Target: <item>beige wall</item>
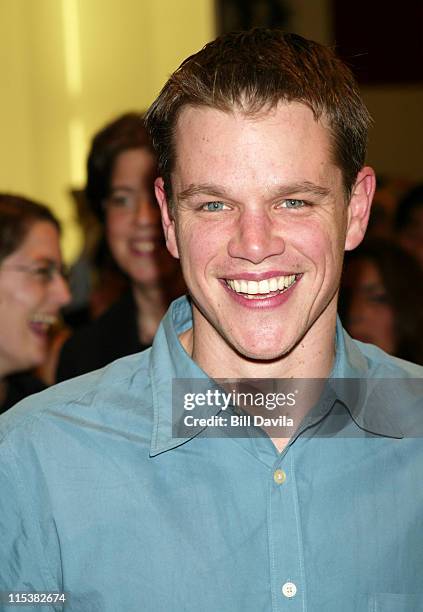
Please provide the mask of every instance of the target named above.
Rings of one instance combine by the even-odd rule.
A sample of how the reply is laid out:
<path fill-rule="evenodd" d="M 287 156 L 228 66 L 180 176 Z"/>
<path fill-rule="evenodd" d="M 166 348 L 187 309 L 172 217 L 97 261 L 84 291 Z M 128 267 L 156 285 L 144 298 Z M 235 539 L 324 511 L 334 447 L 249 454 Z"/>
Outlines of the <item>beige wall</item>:
<path fill-rule="evenodd" d="M 423 85 L 419 86 L 399 87 L 369 87 L 363 88 L 363 96 L 375 122 L 370 134 L 369 143 L 369 161 L 375 168 L 379 174 L 415 181 L 423 181 Z"/>
<path fill-rule="evenodd" d="M 79 249 L 79 235 L 72 217 L 72 207 L 67 192 L 70 187 L 81 187 L 85 177 L 84 167 L 88 141 L 93 132 L 115 115 L 127 110 L 145 109 L 154 98 L 170 72 L 189 54 L 193 52 L 214 36 L 214 0 L 73 0 L 0 0 L 0 73 L 2 77 L 0 104 L 0 190 L 20 192 L 50 204 L 65 223 L 65 251 L 68 259 L 73 258 Z"/>

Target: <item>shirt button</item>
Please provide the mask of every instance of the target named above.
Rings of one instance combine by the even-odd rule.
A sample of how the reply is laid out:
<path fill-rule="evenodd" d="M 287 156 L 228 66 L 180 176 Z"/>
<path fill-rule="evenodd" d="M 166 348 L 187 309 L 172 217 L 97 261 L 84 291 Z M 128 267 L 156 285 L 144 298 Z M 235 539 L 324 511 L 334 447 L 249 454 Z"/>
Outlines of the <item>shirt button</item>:
<path fill-rule="evenodd" d="M 291 582 L 286 582 L 282 587 L 282 593 L 285 597 L 290 598 L 296 597 L 295 596 L 297 592 L 297 588 L 295 584 Z"/>
<path fill-rule="evenodd" d="M 285 482 L 286 478 L 286 474 L 284 470 L 280 469 L 276 469 L 273 475 L 274 482 L 279 485 Z"/>

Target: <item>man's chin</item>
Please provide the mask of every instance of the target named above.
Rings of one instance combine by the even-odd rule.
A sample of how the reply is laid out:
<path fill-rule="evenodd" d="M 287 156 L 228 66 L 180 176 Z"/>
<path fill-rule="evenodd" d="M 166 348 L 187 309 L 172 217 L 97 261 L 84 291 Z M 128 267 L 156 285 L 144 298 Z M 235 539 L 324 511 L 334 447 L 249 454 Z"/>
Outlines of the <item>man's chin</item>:
<path fill-rule="evenodd" d="M 273 344 L 272 346 L 266 345 L 259 345 L 251 346 L 246 343 L 244 344 L 239 343 L 236 347 L 237 352 L 243 357 L 251 361 L 262 362 L 273 362 L 283 358 L 285 356 L 292 350 L 292 345 L 281 345 L 280 343 L 276 346 Z"/>

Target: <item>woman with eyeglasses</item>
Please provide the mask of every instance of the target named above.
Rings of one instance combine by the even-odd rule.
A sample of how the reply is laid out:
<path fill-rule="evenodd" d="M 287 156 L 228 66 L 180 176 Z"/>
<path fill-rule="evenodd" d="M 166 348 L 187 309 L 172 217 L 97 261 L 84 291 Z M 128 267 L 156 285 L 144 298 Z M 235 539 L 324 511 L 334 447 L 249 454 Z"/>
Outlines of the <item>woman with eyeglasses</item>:
<path fill-rule="evenodd" d="M 101 367 L 120 357 L 140 351 L 151 345 L 155 332 L 171 301 L 183 293 L 184 287 L 178 261 L 172 258 L 167 250 L 161 224 L 160 212 L 154 196 L 154 181 L 157 172 L 156 159 L 141 113 L 126 113 L 108 124 L 94 136 L 87 164 L 87 182 L 85 193 L 88 203 L 103 225 L 106 239 L 112 256 L 129 281 L 129 288 L 116 303 L 91 323 L 76 332 L 63 346 L 59 360 L 57 380 L 61 381 Z"/>
<path fill-rule="evenodd" d="M 43 388 L 44 384 L 29 372 L 33 369 L 42 365 L 47 356 L 49 343 L 49 332 L 56 322 L 60 308 L 69 302 L 70 296 L 67 284 L 64 280 L 59 240 L 60 230 L 58 222 L 54 216 L 45 206 L 16 195 L 0 194 L 0 413 L 5 411 L 22 398 Z"/>

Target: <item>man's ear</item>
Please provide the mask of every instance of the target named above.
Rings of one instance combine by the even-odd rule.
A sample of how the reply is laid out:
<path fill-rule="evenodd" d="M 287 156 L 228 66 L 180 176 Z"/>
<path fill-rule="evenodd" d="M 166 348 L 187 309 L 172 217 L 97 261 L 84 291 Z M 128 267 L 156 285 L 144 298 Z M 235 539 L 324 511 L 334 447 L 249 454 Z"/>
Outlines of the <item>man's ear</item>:
<path fill-rule="evenodd" d="M 179 259 L 179 253 L 176 240 L 175 221 L 173 216 L 170 211 L 169 202 L 168 202 L 164 187 L 164 180 L 159 176 L 155 181 L 155 195 L 161 211 L 161 216 L 163 229 L 166 241 L 166 246 L 173 257 Z"/>
<path fill-rule="evenodd" d="M 348 215 L 345 245 L 345 250 L 352 250 L 360 244 L 364 237 L 367 227 L 373 198 L 376 186 L 376 180 L 374 170 L 370 167 L 366 166 L 361 169 L 357 176 L 352 192 L 348 206 Z"/>

